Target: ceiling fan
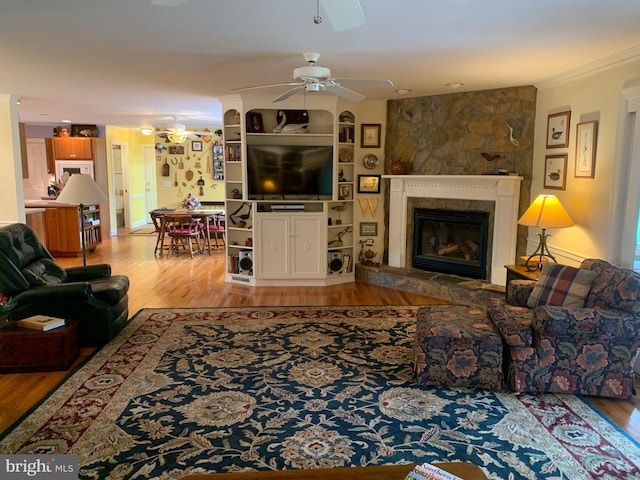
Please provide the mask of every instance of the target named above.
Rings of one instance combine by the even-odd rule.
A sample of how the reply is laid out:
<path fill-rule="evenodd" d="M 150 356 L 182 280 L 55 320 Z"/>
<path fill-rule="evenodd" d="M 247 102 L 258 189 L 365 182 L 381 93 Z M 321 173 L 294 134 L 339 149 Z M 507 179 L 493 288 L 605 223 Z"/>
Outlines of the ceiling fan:
<path fill-rule="evenodd" d="M 323 12 L 325 13 L 334 31 L 341 31 L 357 27 L 365 23 L 365 17 L 359 0 L 317 0 L 317 4 L 316 15 L 312 16 L 314 24 L 321 24 L 323 20 L 320 14 L 320 5 L 322 5 Z M 174 7 L 181 6 L 190 0 L 149 0 L 152 5 L 168 7 Z"/>
<path fill-rule="evenodd" d="M 303 90 L 307 92 L 314 92 L 325 91 L 339 96 L 353 102 L 364 100 L 365 96 L 355 91 L 341 85 L 341 82 L 354 83 L 371 86 L 389 87 L 394 85 L 390 80 L 361 79 L 347 78 L 341 79 L 331 77 L 331 72 L 329 68 L 316 64 L 320 56 L 318 53 L 308 52 L 303 55 L 308 65 L 295 68 L 293 71 L 293 82 L 289 82 L 274 84 L 245 87 L 232 89 L 232 91 L 242 91 L 255 89 L 285 86 L 292 86 L 292 88 L 273 100 L 274 103 L 282 101 L 288 98 L 297 92 Z"/>

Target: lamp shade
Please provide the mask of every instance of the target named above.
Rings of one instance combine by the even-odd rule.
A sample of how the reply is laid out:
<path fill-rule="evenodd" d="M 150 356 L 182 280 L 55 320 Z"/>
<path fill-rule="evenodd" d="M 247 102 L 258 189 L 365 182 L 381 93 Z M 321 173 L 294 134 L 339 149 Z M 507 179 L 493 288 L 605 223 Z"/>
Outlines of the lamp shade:
<path fill-rule="evenodd" d="M 107 202 L 108 200 L 90 175 L 73 173 L 70 177 L 56 201 L 59 203 L 64 203 L 78 205 L 89 205 Z"/>
<path fill-rule="evenodd" d="M 574 223 L 558 199 L 555 195 L 538 195 L 534 201 L 519 219 L 518 224 L 527 226 L 531 226 L 545 228 L 554 228 L 569 227 L 574 225 Z"/>

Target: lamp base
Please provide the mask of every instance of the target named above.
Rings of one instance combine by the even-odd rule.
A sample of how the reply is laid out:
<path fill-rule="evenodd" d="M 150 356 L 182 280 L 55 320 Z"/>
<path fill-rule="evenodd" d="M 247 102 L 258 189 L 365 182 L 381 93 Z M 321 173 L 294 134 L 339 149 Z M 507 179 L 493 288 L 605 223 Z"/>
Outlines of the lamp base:
<path fill-rule="evenodd" d="M 537 234 L 540 238 L 540 242 L 537 248 L 533 254 L 529 256 L 525 263 L 525 266 L 528 271 L 532 271 L 541 270 L 544 262 L 542 258 L 547 258 L 552 260 L 553 262 L 557 263 L 555 258 L 548 249 L 546 240 L 550 235 L 546 235 L 546 229 L 542 227 L 542 232 Z M 537 262 L 533 262 L 535 258 L 537 258 Z"/>

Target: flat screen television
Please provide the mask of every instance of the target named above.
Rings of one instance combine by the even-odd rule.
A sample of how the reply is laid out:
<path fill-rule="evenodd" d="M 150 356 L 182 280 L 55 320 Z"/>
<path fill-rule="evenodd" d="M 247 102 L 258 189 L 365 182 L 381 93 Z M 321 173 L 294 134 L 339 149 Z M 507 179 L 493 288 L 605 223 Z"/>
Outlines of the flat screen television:
<path fill-rule="evenodd" d="M 330 200 L 332 196 L 333 180 L 333 146 L 267 145 L 247 145 L 247 174 L 249 199 L 256 200 L 271 200 L 275 199 L 290 200 L 316 199 L 321 200 Z"/>

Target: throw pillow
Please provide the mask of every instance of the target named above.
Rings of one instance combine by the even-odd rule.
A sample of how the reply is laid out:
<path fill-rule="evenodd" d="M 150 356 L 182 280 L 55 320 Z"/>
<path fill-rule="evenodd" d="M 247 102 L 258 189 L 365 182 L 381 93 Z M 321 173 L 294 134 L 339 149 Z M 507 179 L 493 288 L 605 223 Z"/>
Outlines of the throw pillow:
<path fill-rule="evenodd" d="M 546 262 L 543 266 L 541 273 L 527 302 L 528 308 L 536 308 L 537 306 L 546 305 L 572 307 L 583 307 L 586 298 L 590 290 L 592 282 L 596 276 L 596 272 L 589 270 L 554 263 L 550 262 Z"/>

